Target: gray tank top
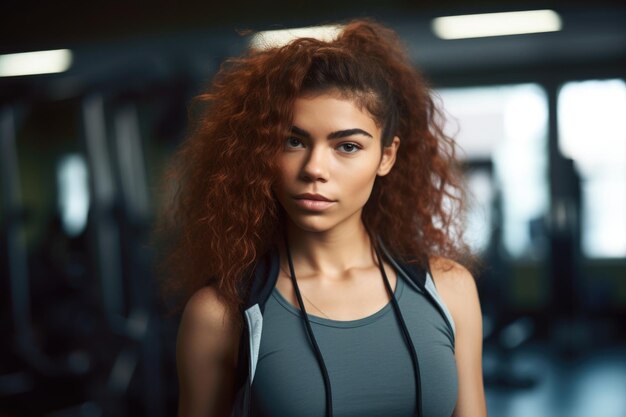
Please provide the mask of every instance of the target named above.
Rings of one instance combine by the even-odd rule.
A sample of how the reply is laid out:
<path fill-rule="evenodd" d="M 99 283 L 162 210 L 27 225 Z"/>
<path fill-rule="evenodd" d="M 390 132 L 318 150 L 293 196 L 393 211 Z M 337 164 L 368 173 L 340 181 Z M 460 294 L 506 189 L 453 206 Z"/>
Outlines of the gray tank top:
<path fill-rule="evenodd" d="M 388 303 L 385 307 L 370 316 L 356 320 L 339 321 L 308 314 L 312 329 L 327 367 L 333 395 L 333 413 L 335 417 L 415 417 L 416 408 L 414 372 L 409 350 L 404 340 L 392 304 Z M 266 303 L 258 361 L 252 384 L 252 416 L 257 417 L 323 417 L 325 413 L 325 394 L 323 377 L 298 309 L 291 305 L 275 287 Z M 419 362 L 422 389 L 423 417 L 450 417 L 455 407 L 457 398 L 457 372 L 454 354 L 454 326 L 451 315 L 438 295 L 431 277 L 427 274 L 426 287 L 435 297 L 452 325 L 452 331 L 438 310 L 428 300 L 419 288 L 400 273 L 394 292 L 415 347 Z"/>

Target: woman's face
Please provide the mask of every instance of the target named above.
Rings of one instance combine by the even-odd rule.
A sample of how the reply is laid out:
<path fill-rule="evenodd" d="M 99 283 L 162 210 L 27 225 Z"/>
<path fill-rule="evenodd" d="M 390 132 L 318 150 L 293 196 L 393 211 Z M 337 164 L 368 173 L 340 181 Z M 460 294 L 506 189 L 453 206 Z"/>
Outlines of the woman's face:
<path fill-rule="evenodd" d="M 365 108 L 361 109 L 350 99 L 341 98 L 339 94 L 325 93 L 298 98 L 294 104 L 294 115 L 291 135 L 285 139 L 283 151 L 279 160 L 281 177 L 275 189 L 277 198 L 295 225 L 304 230 L 315 232 L 327 231 L 339 225 L 354 225 L 361 221 L 361 212 L 370 195 L 377 175 L 386 175 L 393 165 L 400 140 L 395 136 L 392 145 L 381 150 L 381 131 Z M 302 197 L 304 193 L 318 194 L 331 201 L 325 202 Z"/>

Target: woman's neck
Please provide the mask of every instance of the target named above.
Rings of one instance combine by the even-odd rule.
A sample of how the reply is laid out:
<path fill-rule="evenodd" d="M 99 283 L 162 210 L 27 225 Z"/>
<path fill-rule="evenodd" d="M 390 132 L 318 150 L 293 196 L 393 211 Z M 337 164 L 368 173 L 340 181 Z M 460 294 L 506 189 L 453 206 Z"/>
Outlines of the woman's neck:
<path fill-rule="evenodd" d="M 343 278 L 351 269 L 368 268 L 375 264 L 375 257 L 370 237 L 364 225 L 360 221 L 357 226 L 340 230 L 336 227 L 332 230 L 323 232 L 312 232 L 301 229 L 290 223 L 287 230 L 289 247 L 295 270 L 298 277 L 315 276 L 320 276 L 330 280 Z M 289 271 L 289 267 L 283 239 L 279 245 L 281 256 L 281 266 L 285 271 Z"/>

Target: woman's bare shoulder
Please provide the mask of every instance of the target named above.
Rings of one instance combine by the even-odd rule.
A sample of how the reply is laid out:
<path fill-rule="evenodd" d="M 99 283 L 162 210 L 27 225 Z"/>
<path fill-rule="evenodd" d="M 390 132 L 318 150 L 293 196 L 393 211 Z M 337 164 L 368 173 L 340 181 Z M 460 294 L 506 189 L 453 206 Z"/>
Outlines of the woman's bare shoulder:
<path fill-rule="evenodd" d="M 482 341 L 483 337 L 482 324 L 482 315 L 477 287 L 474 277 L 464 266 L 452 260 L 444 258 L 431 258 L 430 263 L 433 280 L 438 291 L 451 312 L 456 326 L 455 351 L 459 384 L 457 404 L 453 414 L 454 417 L 469 416 L 487 416 L 482 374 Z"/>
<path fill-rule="evenodd" d="M 186 303 L 181 319 L 177 337 L 176 356 L 180 394 L 178 416 L 210 415 L 215 416 L 227 415 L 232 405 L 234 377 L 240 333 L 236 321 L 228 312 L 227 305 L 222 301 L 214 288 L 204 287 L 193 294 Z"/>
<path fill-rule="evenodd" d="M 455 320 L 463 316 L 467 311 L 472 309 L 478 301 L 478 296 L 476 282 L 474 278 L 467 268 L 455 261 L 444 257 L 430 257 L 430 268 L 433 281 L 437 290 L 450 310 Z"/>
<path fill-rule="evenodd" d="M 238 345 L 240 331 L 239 322 L 229 311 L 226 304 L 220 297 L 216 289 L 209 286 L 205 286 L 196 291 L 189 299 L 186 304 L 181 318 L 179 330 L 179 341 L 185 344 L 203 345 L 210 348 L 213 353 L 218 356 L 226 355 L 230 356 Z"/>
<path fill-rule="evenodd" d="M 187 302 L 183 314 L 183 320 L 191 321 L 197 324 L 211 325 L 219 322 L 234 319 L 228 313 L 227 304 L 220 298 L 216 288 L 209 286 L 204 286 L 193 293 Z"/>

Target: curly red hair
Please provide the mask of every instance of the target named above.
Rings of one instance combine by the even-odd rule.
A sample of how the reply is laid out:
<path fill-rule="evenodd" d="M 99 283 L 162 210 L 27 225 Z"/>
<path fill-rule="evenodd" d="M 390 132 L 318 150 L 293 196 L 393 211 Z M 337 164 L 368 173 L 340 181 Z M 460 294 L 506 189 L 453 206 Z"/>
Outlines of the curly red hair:
<path fill-rule="evenodd" d="M 291 127 L 294 100 L 304 94 L 333 90 L 353 99 L 368 110 L 382 130 L 382 146 L 388 146 L 396 134 L 402 141 L 393 169 L 388 175 L 376 178 L 372 193 L 363 210 L 363 221 L 369 233 L 381 237 L 389 249 L 401 259 L 425 266 L 431 256 L 440 256 L 458 261 L 471 268 L 476 259 L 463 240 L 462 225 L 465 190 L 455 157 L 455 143 L 442 130 L 443 119 L 426 81 L 410 62 L 402 44 L 394 31 L 368 19 L 348 22 L 335 40 L 327 41 L 302 37 L 280 47 L 247 51 L 243 56 L 225 60 L 208 91 L 194 98 L 201 109 L 189 136 L 178 149 L 166 170 L 164 187 L 175 186 L 172 196 L 160 212 L 156 232 L 162 254 L 158 270 L 164 277 L 162 289 L 166 295 L 180 295 L 174 307 L 176 312 L 196 290 L 207 285 L 214 286 L 230 308 L 236 312 L 242 303 L 238 289 L 249 277 L 246 272 L 267 249 L 279 239 L 284 224 L 283 213 L 271 190 L 278 177 L 277 159 Z"/>

